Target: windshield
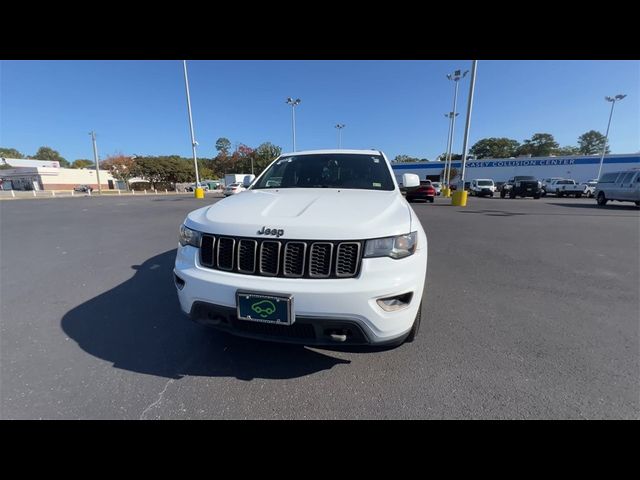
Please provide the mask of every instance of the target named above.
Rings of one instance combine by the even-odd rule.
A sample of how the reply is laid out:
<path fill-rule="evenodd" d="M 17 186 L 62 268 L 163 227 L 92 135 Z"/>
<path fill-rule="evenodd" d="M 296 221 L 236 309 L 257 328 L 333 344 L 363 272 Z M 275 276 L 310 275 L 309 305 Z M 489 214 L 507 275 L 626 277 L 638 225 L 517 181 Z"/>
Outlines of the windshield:
<path fill-rule="evenodd" d="M 480 186 L 491 186 L 493 185 L 493 181 L 489 180 L 478 180 L 477 183 Z"/>
<path fill-rule="evenodd" d="M 535 180 L 537 179 L 533 176 L 516 176 L 515 179 L 516 181 L 531 180 Z"/>
<path fill-rule="evenodd" d="M 365 189 L 370 190 L 394 190 L 395 186 L 384 158 L 380 155 L 331 153 L 323 154 L 294 155 L 280 158 L 267 169 L 251 189 L 315 188 Z"/>

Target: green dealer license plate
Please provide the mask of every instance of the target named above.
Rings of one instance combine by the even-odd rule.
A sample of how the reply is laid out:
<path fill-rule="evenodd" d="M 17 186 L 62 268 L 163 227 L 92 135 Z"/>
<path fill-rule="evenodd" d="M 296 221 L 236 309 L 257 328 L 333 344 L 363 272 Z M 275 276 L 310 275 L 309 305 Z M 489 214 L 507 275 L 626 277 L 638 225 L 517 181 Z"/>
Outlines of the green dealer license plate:
<path fill-rule="evenodd" d="M 237 291 L 236 295 L 237 305 L 237 315 L 239 319 L 243 320 L 274 324 L 289 325 L 293 324 L 295 320 L 293 309 L 293 296 L 284 294 L 261 294 L 242 291 Z"/>

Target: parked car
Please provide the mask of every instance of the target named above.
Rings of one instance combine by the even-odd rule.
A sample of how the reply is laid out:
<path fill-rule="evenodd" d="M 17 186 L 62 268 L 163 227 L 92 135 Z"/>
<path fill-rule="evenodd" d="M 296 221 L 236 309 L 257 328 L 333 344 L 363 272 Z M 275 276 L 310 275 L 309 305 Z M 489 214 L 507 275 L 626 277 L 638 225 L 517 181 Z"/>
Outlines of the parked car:
<path fill-rule="evenodd" d="M 634 202 L 636 206 L 640 206 L 640 169 L 633 169 L 624 171 L 612 172 L 603 174 L 598 181 L 594 194 L 598 205 L 603 207 L 609 201 Z"/>
<path fill-rule="evenodd" d="M 554 193 L 557 197 L 570 196 L 574 196 L 579 199 L 585 192 L 585 187 L 579 184 L 571 179 L 556 179 L 547 184 L 546 193 Z"/>
<path fill-rule="evenodd" d="M 225 197 L 239 193 L 246 190 L 246 188 L 240 183 L 233 183 L 227 186 L 226 186 L 223 192 L 223 194 Z"/>
<path fill-rule="evenodd" d="M 592 179 L 582 183 L 584 187 L 584 195 L 588 197 L 589 198 L 593 198 L 597 185 L 598 181 L 596 179 Z"/>
<path fill-rule="evenodd" d="M 185 188 L 186 191 L 191 192 L 195 191 L 196 185 L 195 181 L 194 183 L 190 185 Z M 204 189 L 205 191 L 209 191 L 209 189 L 210 189 L 208 184 L 201 182 L 198 185 L 199 187 Z"/>
<path fill-rule="evenodd" d="M 93 190 L 93 188 L 87 185 L 79 185 L 73 188 L 75 192 L 91 193 Z"/>
<path fill-rule="evenodd" d="M 469 189 L 469 194 L 472 196 L 488 196 L 493 197 L 494 193 L 496 189 L 493 179 L 475 179 L 470 182 Z"/>
<path fill-rule="evenodd" d="M 195 321 L 236 335 L 258 339 L 314 345 L 352 344 L 395 345 L 415 339 L 421 323 L 422 301 L 427 269 L 428 241 L 420 220 L 401 194 L 388 159 L 382 152 L 371 150 L 322 150 L 290 153 L 276 158 L 243 193 L 190 212 L 179 229 L 179 241 L 174 270 L 174 279 L 181 309 Z M 405 173 L 401 184 L 409 189 L 420 185 L 418 175 Z M 280 188 L 267 187 L 267 183 L 275 177 L 281 177 Z"/>
<path fill-rule="evenodd" d="M 436 182 L 432 181 L 431 184 L 434 188 L 436 192 L 436 196 L 440 196 L 441 194 L 442 185 L 441 182 Z"/>
<path fill-rule="evenodd" d="M 502 187 L 500 194 L 501 198 L 505 198 L 507 196 L 512 199 L 518 196 L 525 198 L 526 197 L 532 197 L 535 199 L 539 199 L 542 191 L 542 183 L 533 176 L 515 176 L 507 181 Z"/>
<path fill-rule="evenodd" d="M 557 180 L 562 180 L 562 177 L 551 177 L 542 180 L 541 183 L 542 192 L 542 196 L 545 196 L 548 192 L 548 186 L 552 181 Z"/>
<path fill-rule="evenodd" d="M 433 203 L 436 195 L 436 191 L 432 184 L 432 182 L 428 180 L 420 181 L 420 186 L 414 189 L 408 190 L 406 194 L 406 201 L 411 202 L 418 200 L 423 200 L 427 202 Z"/>

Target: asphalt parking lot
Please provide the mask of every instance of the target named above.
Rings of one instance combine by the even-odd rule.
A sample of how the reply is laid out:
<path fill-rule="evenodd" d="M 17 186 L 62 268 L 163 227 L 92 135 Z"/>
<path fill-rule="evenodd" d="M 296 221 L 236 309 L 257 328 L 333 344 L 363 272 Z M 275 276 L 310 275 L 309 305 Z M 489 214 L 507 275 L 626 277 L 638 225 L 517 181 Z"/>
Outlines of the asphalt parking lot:
<path fill-rule="evenodd" d="M 266 343 L 232 337 L 191 323 L 181 315 L 171 276 L 178 226 L 189 211 L 204 204 L 202 200 L 175 196 L 108 198 L 95 197 L 0 202 L 0 369 L 1 418 L 161 419 L 210 418 L 258 419 L 525 418 L 640 418 L 639 324 L 640 320 L 640 210 L 631 204 L 614 204 L 598 209 L 592 199 L 470 199 L 466 208 L 452 207 L 446 199 L 438 198 L 434 204 L 413 204 L 429 237 L 429 260 L 422 327 L 417 341 L 394 349 L 324 349 Z"/>

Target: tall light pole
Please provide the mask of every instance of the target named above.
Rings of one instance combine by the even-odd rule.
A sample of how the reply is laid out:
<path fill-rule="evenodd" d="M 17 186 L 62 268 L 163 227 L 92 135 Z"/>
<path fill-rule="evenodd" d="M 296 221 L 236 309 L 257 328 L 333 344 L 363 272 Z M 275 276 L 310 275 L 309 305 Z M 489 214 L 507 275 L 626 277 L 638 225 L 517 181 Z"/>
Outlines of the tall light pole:
<path fill-rule="evenodd" d="M 599 167 L 597 178 L 599 180 L 603 164 L 603 161 L 607 146 L 608 138 L 609 131 L 613 112 L 616 101 L 620 101 L 628 95 L 625 94 L 619 94 L 614 97 L 605 96 L 605 100 L 612 103 L 604 142 Z"/>
<path fill-rule="evenodd" d="M 196 185 L 194 191 L 197 197 L 197 189 L 200 188 L 196 149 L 198 144 L 195 138 L 192 117 L 189 86 L 186 60 L 183 60 L 184 75 L 185 81 L 186 95 L 187 101 L 189 122 L 190 128 L 192 148 L 194 162 L 196 181 Z"/>
<path fill-rule="evenodd" d="M 342 129 L 347 125 L 344 124 L 336 124 L 335 127 L 338 131 L 338 148 L 341 149 L 341 133 Z"/>
<path fill-rule="evenodd" d="M 292 106 L 292 119 L 293 141 L 293 150 L 295 153 L 296 149 L 296 139 L 295 118 L 295 107 L 301 103 L 301 101 L 299 98 L 294 100 L 293 98 L 289 97 L 288 97 L 286 101 L 286 103 Z"/>
<path fill-rule="evenodd" d="M 96 137 L 94 130 L 88 133 L 90 134 L 92 138 L 94 157 L 96 169 L 98 188 L 99 193 L 101 194 L 101 186 L 99 174 L 99 160 L 97 148 Z"/>
<path fill-rule="evenodd" d="M 446 180 L 449 166 L 448 164 L 448 160 L 450 156 L 452 141 L 452 125 L 454 117 L 458 115 L 453 112 L 449 112 L 448 114 L 444 114 L 446 118 L 449 118 L 449 127 L 448 131 L 447 144 L 445 158 L 445 165 L 443 179 L 443 184 L 445 180 Z"/>
<path fill-rule="evenodd" d="M 447 79 L 453 81 L 455 86 L 454 92 L 453 109 L 453 116 L 451 130 L 451 141 L 453 145 L 454 134 L 455 130 L 455 121 L 457 104 L 457 100 L 459 81 L 467 75 L 468 70 L 463 72 L 461 70 L 457 70 L 453 73 L 447 75 Z M 447 177 L 447 187 L 451 186 L 450 185 L 450 179 L 451 163 L 452 151 L 450 150 L 448 159 L 449 167 Z"/>
<path fill-rule="evenodd" d="M 464 182 L 468 142 L 472 109 L 477 67 L 477 60 L 473 60 L 472 65 L 472 71 L 471 76 L 466 118 L 465 129 L 463 140 L 462 160 L 461 183 L 461 190 L 464 190 Z"/>

